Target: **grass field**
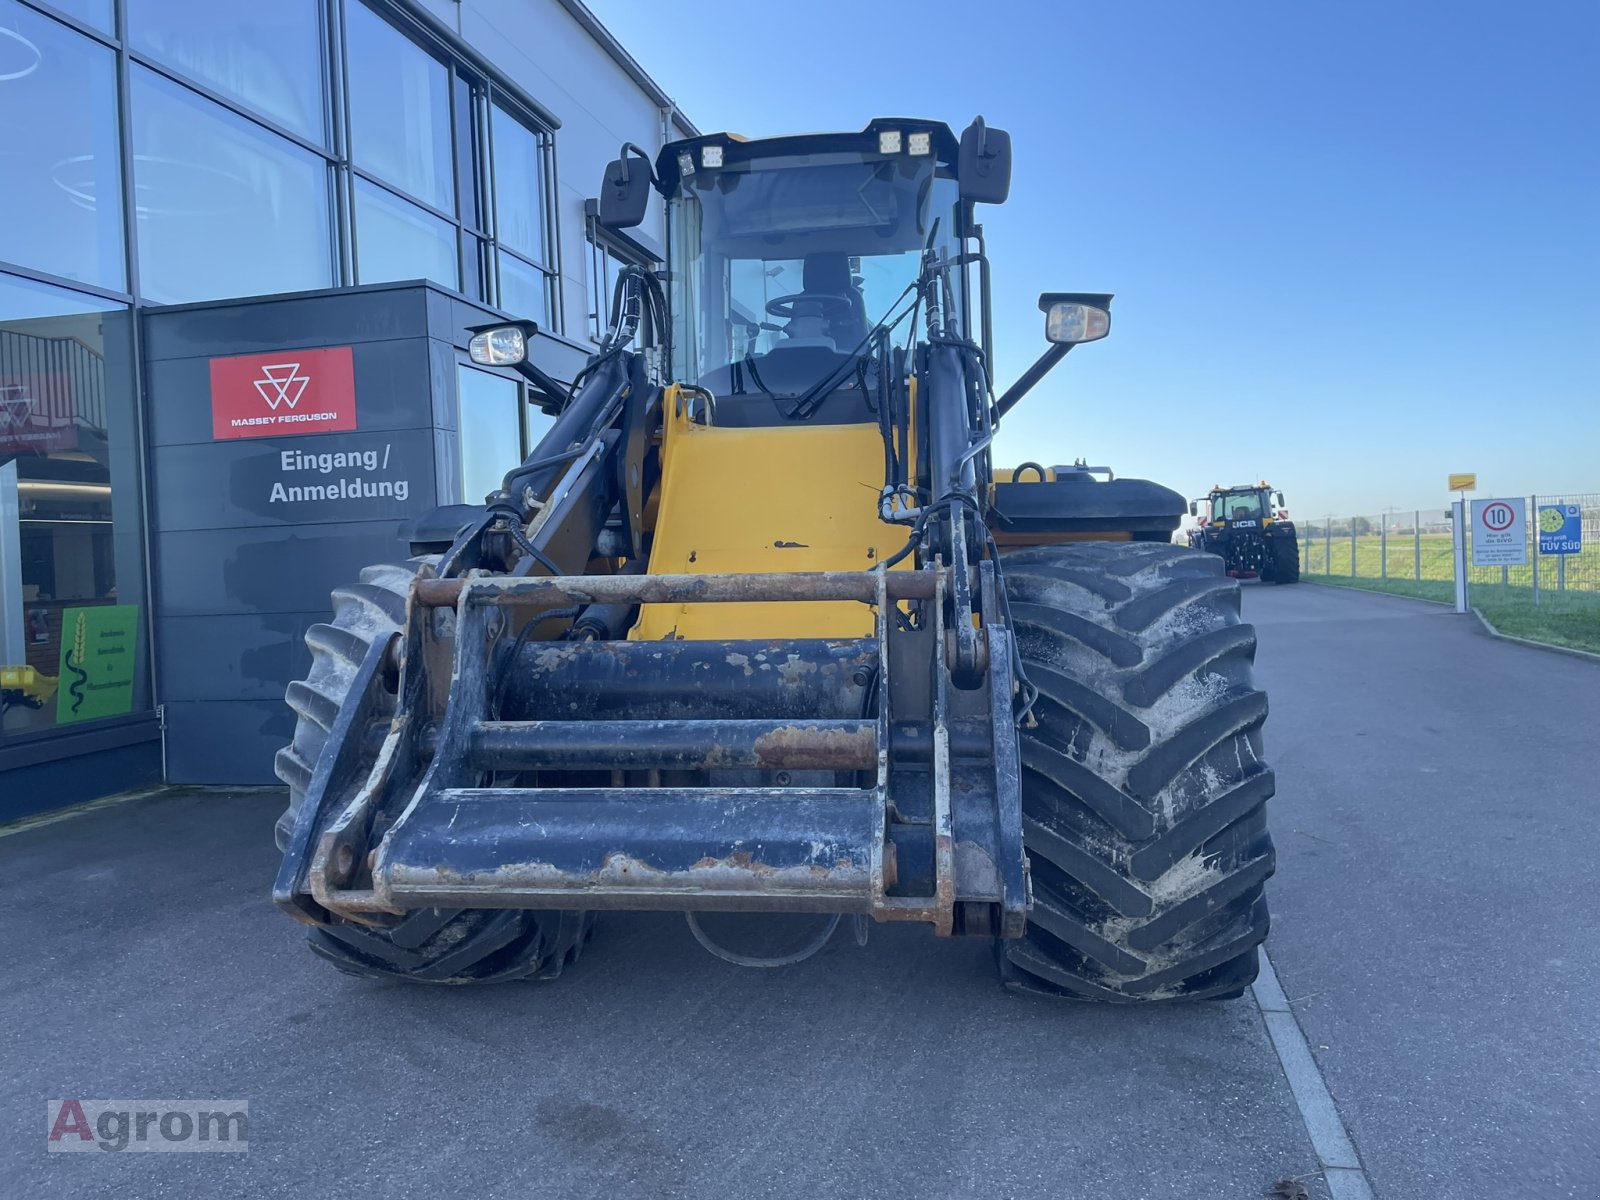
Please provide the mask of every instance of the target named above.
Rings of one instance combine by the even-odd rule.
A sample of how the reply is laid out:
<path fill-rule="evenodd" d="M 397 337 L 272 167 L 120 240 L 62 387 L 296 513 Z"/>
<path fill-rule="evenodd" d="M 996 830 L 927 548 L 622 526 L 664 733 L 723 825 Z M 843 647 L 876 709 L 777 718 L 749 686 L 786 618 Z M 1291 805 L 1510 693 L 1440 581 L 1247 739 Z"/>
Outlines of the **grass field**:
<path fill-rule="evenodd" d="M 1495 629 L 1503 634 L 1570 648 L 1600 653 L 1600 592 L 1590 591 L 1542 592 L 1536 605 L 1531 588 L 1493 584 L 1469 585 L 1469 601 Z M 1305 574 L 1307 582 L 1356 588 L 1454 604 L 1454 585 L 1452 579 L 1380 579 Z"/>

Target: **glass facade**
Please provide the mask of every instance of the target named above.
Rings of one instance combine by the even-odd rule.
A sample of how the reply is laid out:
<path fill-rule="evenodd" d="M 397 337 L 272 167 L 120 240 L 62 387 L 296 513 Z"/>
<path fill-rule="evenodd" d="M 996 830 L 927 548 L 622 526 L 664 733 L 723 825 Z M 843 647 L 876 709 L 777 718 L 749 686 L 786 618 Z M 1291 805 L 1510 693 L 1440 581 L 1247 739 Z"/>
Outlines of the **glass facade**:
<path fill-rule="evenodd" d="M 356 179 L 354 190 L 357 277 L 364 283 L 424 278 L 459 289 L 458 250 L 454 228 L 429 212 L 364 179 Z"/>
<path fill-rule="evenodd" d="M 547 185 L 545 139 L 497 104 L 490 111 L 495 226 L 499 244 L 499 274 L 503 292 L 527 307 L 518 313 L 550 324 L 550 249 L 547 236 Z M 514 281 L 509 292 L 504 291 L 508 278 Z"/>
<path fill-rule="evenodd" d="M 476 504 L 499 489 L 512 458 L 525 456 L 544 436 L 556 418 L 529 404 L 525 385 L 519 381 L 464 365 L 458 367 L 458 431 L 462 487 L 457 502 Z"/>
<path fill-rule="evenodd" d="M 425 278 L 561 332 L 550 132 L 531 111 L 395 0 L 0 0 L 0 670 L 0 755 L 70 726 L 106 728 L 152 710 L 135 319 L 140 304 L 181 303 L 383 281 Z M 498 485 L 509 444 L 526 444 L 529 416 L 521 385 L 463 367 L 460 382 L 461 467 L 471 499 Z M 87 654 L 122 655 L 127 681 L 86 691 L 77 666 Z"/>
<path fill-rule="evenodd" d="M 61 726 L 134 715 L 150 709 L 148 652 L 140 612 L 143 592 L 142 511 L 139 503 L 131 316 L 128 306 L 0 273 L 0 669 L 0 746 Z M 92 690 L 83 664 L 91 654 L 97 659 Z"/>
<path fill-rule="evenodd" d="M 150 70 L 135 65 L 130 88 L 140 290 L 143 299 L 167 303 L 312 289 L 335 283 L 327 166 L 319 157 Z"/>
<path fill-rule="evenodd" d="M 123 0 L 120 15 L 111 0 L 0 1 L 0 262 L 47 279 L 133 300 L 174 303 L 423 277 L 561 331 L 550 187 L 551 133 L 529 112 L 385 0 L 290 0 L 265 6 L 248 0 Z M 126 86 L 119 85 L 119 59 L 126 62 Z"/>
<path fill-rule="evenodd" d="M 328 142 L 322 45 L 323 28 L 316 0 L 263 5 L 251 0 L 208 0 L 202 5 L 189 0 L 126 0 L 131 48 L 303 138 L 324 146 Z"/>
<path fill-rule="evenodd" d="M 115 51 L 11 0 L 0 0 L 0 178 L 5 195 L 0 201 L 0 259 L 68 279 L 121 292 L 126 286 Z"/>
<path fill-rule="evenodd" d="M 347 51 L 352 161 L 358 169 L 439 210 L 453 212 L 455 205 L 449 75 L 447 68 L 364 5 L 352 3 L 347 10 Z"/>

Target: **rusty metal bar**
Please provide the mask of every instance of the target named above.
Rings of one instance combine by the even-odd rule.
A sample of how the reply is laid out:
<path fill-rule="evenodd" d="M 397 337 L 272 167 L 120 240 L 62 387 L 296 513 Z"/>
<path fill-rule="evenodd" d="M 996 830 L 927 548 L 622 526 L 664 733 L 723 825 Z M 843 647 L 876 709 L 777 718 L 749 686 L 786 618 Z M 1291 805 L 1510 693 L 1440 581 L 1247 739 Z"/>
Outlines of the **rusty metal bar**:
<path fill-rule="evenodd" d="M 760 802 L 746 789 L 660 789 L 649 795 L 630 789 L 557 789 L 449 788 L 417 807 L 385 837 L 373 867 L 374 903 L 409 908 L 447 905 L 655 910 L 716 909 L 871 912 L 870 867 L 875 811 L 881 802 L 868 789 L 790 789 L 781 801 Z"/>
<path fill-rule="evenodd" d="M 889 600 L 933 599 L 936 571 L 889 571 L 804 573 L 607 576 L 489 577 L 418 580 L 415 590 L 416 601 L 427 607 L 455 607 L 465 591 L 471 604 L 554 608 L 593 603 L 706 603 L 856 601 L 869 604 L 877 602 L 880 574 Z"/>
<path fill-rule="evenodd" d="M 871 639 L 840 641 L 796 639 L 788 641 L 662 641 L 526 642 L 494 668 L 504 692 L 497 718 L 509 720 L 652 720 L 771 719 L 792 723 L 860 717 L 864 713 L 879 649 Z"/>
<path fill-rule="evenodd" d="M 875 720 L 827 720 L 800 722 L 761 720 L 678 721 L 614 720 L 582 721 L 482 722 L 471 731 L 471 747 L 474 764 L 486 769 L 520 770 L 533 769 L 594 770 L 616 769 L 709 770 L 729 769 L 784 770 L 866 770 L 875 766 L 878 754 Z"/>

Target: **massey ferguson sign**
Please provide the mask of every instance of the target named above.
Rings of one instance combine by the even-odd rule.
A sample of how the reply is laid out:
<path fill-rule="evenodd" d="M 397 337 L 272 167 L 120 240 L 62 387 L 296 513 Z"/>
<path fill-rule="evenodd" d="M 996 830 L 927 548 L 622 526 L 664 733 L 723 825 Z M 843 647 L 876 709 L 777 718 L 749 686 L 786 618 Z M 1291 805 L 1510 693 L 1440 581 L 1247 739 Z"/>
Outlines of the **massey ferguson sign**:
<path fill-rule="evenodd" d="M 71 376 L 59 373 L 0 375 L 0 462 L 24 453 L 42 455 L 74 448 L 77 444 Z"/>
<path fill-rule="evenodd" d="M 353 430 L 357 428 L 351 347 L 341 347 L 217 358 L 210 361 L 213 439 L 283 436 Z"/>

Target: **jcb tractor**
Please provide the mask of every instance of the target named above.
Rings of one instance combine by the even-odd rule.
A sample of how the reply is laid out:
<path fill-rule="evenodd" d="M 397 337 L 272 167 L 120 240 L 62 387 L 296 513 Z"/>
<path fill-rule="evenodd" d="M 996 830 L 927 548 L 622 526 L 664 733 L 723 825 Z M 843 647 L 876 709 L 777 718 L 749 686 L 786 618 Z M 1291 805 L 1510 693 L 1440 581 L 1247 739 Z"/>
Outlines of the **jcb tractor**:
<path fill-rule="evenodd" d="M 1288 519 L 1283 492 L 1274 490 L 1263 480 L 1257 484 L 1225 488 L 1216 484 L 1208 497 L 1191 502 L 1191 513 L 1202 521 L 1191 533 L 1191 545 L 1223 557 L 1226 575 L 1239 579 L 1259 577 L 1265 583 L 1287 584 L 1298 582 L 1300 574 L 1300 556 L 1295 525 Z"/>
<path fill-rule="evenodd" d="M 472 358 L 524 373 L 555 422 L 485 504 L 441 509 L 411 529 L 412 559 L 370 567 L 334 596 L 334 619 L 310 628 L 311 674 L 287 692 L 299 726 L 276 766 L 290 790 L 274 901 L 309 927 L 312 949 L 351 974 L 456 984 L 553 977 L 576 960 L 602 910 L 681 910 L 707 943 L 708 912 L 813 913 L 825 933 L 839 919 L 924 922 L 938 935 L 991 938 L 1002 977 L 1015 988 L 1094 1001 L 1146 1001 L 1235 997 L 1253 980 L 1268 920 L 1262 888 L 1275 863 L 1263 812 L 1274 783 L 1260 746 L 1267 699 L 1251 682 L 1256 640 L 1219 558 L 1169 544 L 1185 508 L 1180 494 L 1140 479 L 1101 480 L 1074 468 L 994 469 L 990 449 L 999 423 L 1073 346 L 1108 333 L 1110 295 L 1056 292 L 1041 297 L 1048 350 L 1003 392 L 991 383 L 990 274 L 975 206 L 1007 198 L 1011 139 L 978 120 L 958 138 L 942 123 L 881 118 L 860 132 L 753 140 L 714 134 L 668 145 L 653 162 L 631 145 L 604 173 L 598 216 L 611 229 L 639 224 L 653 188 L 668 206 L 666 270 L 625 269 L 612 300 L 612 333 L 569 385 L 528 362 L 531 322 L 477 328 Z"/>

